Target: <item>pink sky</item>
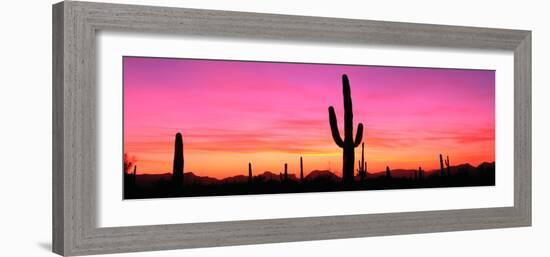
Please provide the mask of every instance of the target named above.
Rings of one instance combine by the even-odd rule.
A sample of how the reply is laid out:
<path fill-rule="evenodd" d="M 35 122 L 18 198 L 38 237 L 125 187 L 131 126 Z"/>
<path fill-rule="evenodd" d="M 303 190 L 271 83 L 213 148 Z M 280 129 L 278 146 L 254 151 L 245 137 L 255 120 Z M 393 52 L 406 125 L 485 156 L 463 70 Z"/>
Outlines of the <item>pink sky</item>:
<path fill-rule="evenodd" d="M 354 131 L 360 121 L 364 124 L 365 155 L 370 172 L 382 171 L 387 164 L 393 169 L 422 167 L 429 170 L 439 166 L 439 154 L 449 155 L 451 165 L 468 162 L 474 165 L 484 161 L 494 161 L 495 95 L 495 71 L 448 69 L 281 63 L 128 57 L 124 57 L 124 151 L 135 158 L 139 173 L 160 173 L 171 172 L 173 153 L 174 135 L 180 131 L 184 137 L 185 171 L 220 178 L 232 175 L 246 174 L 248 162 L 252 162 L 255 172 L 271 171 L 280 173 L 285 162 L 289 164 L 289 172 L 294 174 L 299 164 L 299 157 L 303 155 L 306 174 L 313 169 L 330 169 L 337 173 L 341 173 L 341 151 L 331 139 L 327 108 L 332 105 L 336 111 L 340 132 L 343 133 L 343 104 L 341 76 L 346 73 L 350 79 L 354 116 Z M 356 156 L 360 158 L 360 148 L 356 148 Z"/>

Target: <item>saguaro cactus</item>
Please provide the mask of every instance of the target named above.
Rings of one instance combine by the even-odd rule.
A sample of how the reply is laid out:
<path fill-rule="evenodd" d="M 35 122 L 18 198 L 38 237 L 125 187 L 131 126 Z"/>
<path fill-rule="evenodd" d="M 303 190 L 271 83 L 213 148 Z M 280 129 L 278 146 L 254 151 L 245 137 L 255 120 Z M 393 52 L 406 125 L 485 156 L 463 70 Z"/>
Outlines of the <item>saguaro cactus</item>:
<path fill-rule="evenodd" d="M 248 164 L 248 182 L 251 183 L 253 179 L 252 170 L 252 166 L 250 162 Z"/>
<path fill-rule="evenodd" d="M 304 183 L 303 182 L 304 178 L 303 169 L 303 160 L 301 156 L 300 158 L 300 182 Z"/>
<path fill-rule="evenodd" d="M 389 167 L 387 165 L 386 167 L 386 178 L 389 178 L 387 179 L 391 178 L 391 172 Z"/>
<path fill-rule="evenodd" d="M 439 154 L 440 164 L 440 174 L 442 178 L 445 174 L 443 173 L 445 172 L 444 167 L 442 154 Z"/>
<path fill-rule="evenodd" d="M 354 165 L 355 161 L 354 150 L 361 143 L 363 135 L 363 124 L 359 122 L 357 129 L 357 133 L 354 140 L 353 135 L 353 115 L 351 93 L 348 77 L 344 74 L 342 77 L 343 86 L 344 108 L 344 138 L 341 137 L 338 127 L 335 112 L 333 106 L 328 107 L 329 115 L 329 120 L 333 139 L 338 146 L 343 149 L 343 165 L 342 163 L 343 182 L 347 184 L 353 183 L 354 179 Z"/>
<path fill-rule="evenodd" d="M 418 172 L 418 179 L 421 180 L 423 179 L 423 173 L 424 173 L 421 167 L 419 167 Z"/>
<path fill-rule="evenodd" d="M 447 168 L 447 176 L 450 176 L 451 174 L 450 169 L 451 171 L 450 167 L 449 156 L 447 155 L 446 157 L 445 164 Z"/>
<path fill-rule="evenodd" d="M 181 187 L 183 185 L 184 173 L 184 164 L 183 145 L 183 141 L 181 133 L 178 132 L 176 135 L 175 140 L 174 158 L 173 165 L 173 170 L 172 179 L 174 183 L 177 187 Z"/>

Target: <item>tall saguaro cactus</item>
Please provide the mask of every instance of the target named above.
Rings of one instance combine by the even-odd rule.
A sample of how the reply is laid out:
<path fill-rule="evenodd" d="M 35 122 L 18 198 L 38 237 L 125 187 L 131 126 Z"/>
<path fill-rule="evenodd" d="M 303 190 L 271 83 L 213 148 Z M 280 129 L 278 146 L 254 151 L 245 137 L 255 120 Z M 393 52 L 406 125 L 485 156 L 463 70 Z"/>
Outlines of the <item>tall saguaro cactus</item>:
<path fill-rule="evenodd" d="M 354 140 L 353 135 L 353 115 L 351 93 L 348 77 L 344 74 L 342 77 L 344 104 L 344 138 L 342 139 L 339 131 L 335 112 L 333 106 L 328 107 L 329 115 L 329 120 L 333 139 L 338 146 L 343 149 L 343 165 L 342 163 L 343 182 L 347 184 L 353 183 L 354 179 L 354 165 L 355 161 L 354 150 L 361 143 L 363 135 L 363 124 L 359 122 L 357 129 L 357 133 Z"/>
<path fill-rule="evenodd" d="M 181 187 L 183 185 L 184 173 L 184 164 L 183 145 L 183 141 L 181 133 L 177 132 L 175 139 L 174 157 L 173 166 L 173 170 L 172 179 L 174 183 L 177 187 Z"/>
<path fill-rule="evenodd" d="M 391 172 L 389 166 L 386 166 L 386 178 L 390 179 L 391 177 Z"/>

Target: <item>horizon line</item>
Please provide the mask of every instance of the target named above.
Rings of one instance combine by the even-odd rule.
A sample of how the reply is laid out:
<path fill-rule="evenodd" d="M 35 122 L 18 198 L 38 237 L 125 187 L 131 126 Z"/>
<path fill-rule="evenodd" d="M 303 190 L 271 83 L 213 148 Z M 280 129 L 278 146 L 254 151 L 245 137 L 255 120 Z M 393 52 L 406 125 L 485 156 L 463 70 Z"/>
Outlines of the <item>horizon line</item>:
<path fill-rule="evenodd" d="M 204 175 L 200 175 L 200 173 L 196 173 L 192 171 L 184 171 L 184 173 L 191 173 L 196 176 L 201 177 L 216 178 L 214 179 L 222 180 L 228 178 L 239 176 L 243 176 L 248 177 L 247 172 L 237 174 L 221 178 L 213 176 Z M 463 165 L 469 165 L 476 168 L 485 163 L 496 163 L 496 161 L 481 161 L 478 165 L 474 165 L 468 162 L 449 166 L 450 168 L 455 167 Z M 316 169 L 308 172 L 307 175 L 304 171 L 304 177 L 316 171 L 327 171 L 341 178 L 341 174 L 332 171 L 328 169 Z M 136 173 L 136 175 L 156 175 L 173 174 L 173 170 L 168 172 L 154 173 Z M 393 169 L 389 166 L 386 167 L 390 167 L 390 171 L 418 171 L 418 169 L 402 168 L 397 168 Z M 268 172 L 275 175 L 284 174 L 284 172 L 277 173 L 269 170 L 266 170 L 262 172 L 252 176 L 253 177 L 264 174 Z M 427 173 L 440 171 L 436 167 L 428 170 L 421 169 Z M 387 171 L 383 170 L 381 171 L 371 172 L 367 171 L 367 174 L 375 174 L 384 173 Z M 297 173 L 293 173 L 287 172 L 288 175 L 292 175 L 299 176 L 299 172 Z M 127 173 L 123 172 L 123 174 L 132 174 L 131 172 Z M 356 174 L 353 176 L 357 176 Z M 421 168 L 421 166 L 418 167 Z"/>

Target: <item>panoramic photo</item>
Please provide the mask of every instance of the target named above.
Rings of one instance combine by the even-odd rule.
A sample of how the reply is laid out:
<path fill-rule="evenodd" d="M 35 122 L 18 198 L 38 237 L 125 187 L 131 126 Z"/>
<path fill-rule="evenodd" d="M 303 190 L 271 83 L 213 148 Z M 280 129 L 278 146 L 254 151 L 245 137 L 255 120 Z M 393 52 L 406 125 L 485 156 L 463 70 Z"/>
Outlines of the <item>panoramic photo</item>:
<path fill-rule="evenodd" d="M 124 56 L 123 61 L 123 154 L 124 199 L 320 192 L 478 186 L 495 186 L 495 70 L 483 70 L 302 63 L 143 57 Z"/>

